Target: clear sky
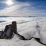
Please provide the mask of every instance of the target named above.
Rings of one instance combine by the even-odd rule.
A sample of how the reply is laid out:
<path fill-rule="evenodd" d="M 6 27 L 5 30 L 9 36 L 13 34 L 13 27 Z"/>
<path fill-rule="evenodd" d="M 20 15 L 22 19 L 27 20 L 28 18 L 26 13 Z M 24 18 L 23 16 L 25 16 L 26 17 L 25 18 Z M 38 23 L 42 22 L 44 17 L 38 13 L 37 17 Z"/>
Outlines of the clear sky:
<path fill-rule="evenodd" d="M 4 16 L 2 15 L 7 16 L 46 16 L 46 0 L 0 0 L 0 16 Z"/>

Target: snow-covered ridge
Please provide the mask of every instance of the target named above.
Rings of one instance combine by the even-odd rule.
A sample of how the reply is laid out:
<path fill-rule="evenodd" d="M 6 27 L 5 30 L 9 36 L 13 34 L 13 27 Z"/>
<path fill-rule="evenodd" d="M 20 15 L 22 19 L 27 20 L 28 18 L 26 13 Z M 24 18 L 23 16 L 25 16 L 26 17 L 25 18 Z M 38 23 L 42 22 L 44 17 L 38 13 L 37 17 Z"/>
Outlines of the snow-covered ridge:
<path fill-rule="evenodd" d="M 38 37 L 39 38 L 40 36 L 41 41 L 44 43 L 46 44 L 46 42 L 45 42 L 46 40 L 46 18 L 44 17 L 37 17 L 35 18 L 31 17 L 33 18 L 26 17 L 28 18 L 22 17 L 12 17 L 8 18 L 2 18 L 0 19 L 6 21 L 1 23 L 0 24 L 0 31 L 4 30 L 4 27 L 9 24 L 11 24 L 12 21 L 16 21 L 17 23 L 17 29 L 18 33 L 25 37 L 25 38 L 29 38 L 28 39 L 33 36 L 34 37 Z M 26 41 L 20 40 L 18 36 L 15 34 L 13 38 L 14 39 L 8 40 L 4 40 L 6 39 L 2 40 L 0 38 L 0 45 L 3 46 L 43 46 L 45 45 L 41 45 L 41 44 L 37 42 L 33 39 L 29 41 L 30 40 Z M 39 26 L 39 30 L 36 29 L 37 24 Z M 40 35 L 39 36 L 39 31 L 40 31 Z M 43 41 L 41 40 L 45 40 L 45 41 Z"/>

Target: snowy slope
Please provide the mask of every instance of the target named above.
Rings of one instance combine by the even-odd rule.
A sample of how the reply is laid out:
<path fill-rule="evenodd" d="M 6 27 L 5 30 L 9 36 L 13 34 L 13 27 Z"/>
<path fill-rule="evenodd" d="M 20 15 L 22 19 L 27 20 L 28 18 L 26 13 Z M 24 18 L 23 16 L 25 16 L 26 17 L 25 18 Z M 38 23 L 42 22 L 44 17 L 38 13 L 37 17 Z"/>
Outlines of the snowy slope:
<path fill-rule="evenodd" d="M 9 24 L 11 24 L 12 21 L 16 21 L 17 23 L 17 29 L 18 33 L 25 37 L 25 38 L 30 39 L 31 37 L 35 37 L 40 38 L 41 42 L 45 43 L 46 45 L 46 17 L 36 17 L 38 18 L 32 17 L 33 18 L 29 17 L 10 17 L 6 18 L 0 18 L 2 21 L 5 21 L 3 22 L 1 22 L 0 25 L 0 31 L 4 30 L 5 26 Z M 8 40 L 6 39 L 0 39 L 0 46 L 45 46 L 37 42 L 34 38 L 30 40 L 24 40 L 26 41 L 18 39 L 21 38 L 19 36 L 15 34 L 13 38 Z"/>

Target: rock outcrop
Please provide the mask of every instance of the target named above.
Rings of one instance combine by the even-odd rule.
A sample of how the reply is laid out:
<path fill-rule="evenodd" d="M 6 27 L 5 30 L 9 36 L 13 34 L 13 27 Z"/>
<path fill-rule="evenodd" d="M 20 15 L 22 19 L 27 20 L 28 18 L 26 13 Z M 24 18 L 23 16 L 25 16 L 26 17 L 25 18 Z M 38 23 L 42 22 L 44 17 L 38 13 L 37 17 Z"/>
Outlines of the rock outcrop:
<path fill-rule="evenodd" d="M 21 35 L 17 32 L 17 28 L 16 21 L 13 21 L 12 24 L 8 25 L 6 25 L 4 31 L 0 31 L 0 39 L 11 39 L 14 32 L 16 34 L 20 37 L 21 40 L 31 40 L 33 38 L 40 43 L 44 45 L 46 45 L 42 43 L 39 38 L 36 38 L 32 37 L 29 39 L 25 39 L 25 37 Z"/>
<path fill-rule="evenodd" d="M 11 30 L 16 34 L 17 34 L 17 28 L 16 21 L 13 21 L 11 26 Z"/>
<path fill-rule="evenodd" d="M 8 25 L 6 25 L 4 31 L 0 31 L 0 39 L 7 39 L 12 38 L 13 33 L 18 34 L 17 32 L 17 28 L 16 21 L 13 21 L 12 24 Z"/>
<path fill-rule="evenodd" d="M 3 33 L 3 31 L 0 31 L 0 39 L 2 39 Z"/>

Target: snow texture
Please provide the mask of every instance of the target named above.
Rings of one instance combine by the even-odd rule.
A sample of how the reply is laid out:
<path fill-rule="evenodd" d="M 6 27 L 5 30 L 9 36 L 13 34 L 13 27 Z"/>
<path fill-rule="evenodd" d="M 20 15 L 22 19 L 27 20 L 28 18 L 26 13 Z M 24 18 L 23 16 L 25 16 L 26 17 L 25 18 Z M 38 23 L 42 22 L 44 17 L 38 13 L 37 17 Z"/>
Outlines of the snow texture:
<path fill-rule="evenodd" d="M 40 38 L 41 42 L 45 44 L 46 44 L 46 17 L 9 17 L 5 18 L 0 18 L 0 21 L 2 21 L 0 24 L 0 31 L 4 30 L 5 26 L 9 24 L 11 24 L 12 21 L 16 21 L 17 23 L 17 29 L 18 33 L 25 37 L 26 39 L 30 39 L 31 37 Z M 0 39 L 0 46 L 46 46 L 39 43 L 33 38 L 30 40 L 24 40 L 26 41 L 19 39 L 21 38 L 17 35 L 15 33 L 12 39 Z"/>

